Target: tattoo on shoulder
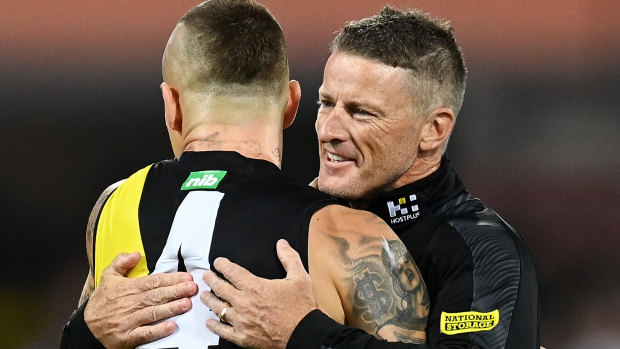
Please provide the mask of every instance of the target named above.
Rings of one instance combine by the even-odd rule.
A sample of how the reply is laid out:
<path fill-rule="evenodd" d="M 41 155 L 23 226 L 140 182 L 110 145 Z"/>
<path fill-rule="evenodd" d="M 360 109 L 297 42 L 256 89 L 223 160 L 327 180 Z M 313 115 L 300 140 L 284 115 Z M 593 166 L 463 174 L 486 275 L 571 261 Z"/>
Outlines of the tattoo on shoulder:
<path fill-rule="evenodd" d="M 355 251 L 364 251 L 353 256 L 353 250 L 347 240 L 333 236 L 331 238 L 337 243 L 344 268 L 349 272 L 347 281 L 353 301 L 352 318 L 348 321 L 370 332 L 381 338 L 413 343 L 424 342 L 427 319 L 429 311 L 429 302 L 425 284 L 417 267 L 402 241 L 371 238 L 359 236 Z"/>

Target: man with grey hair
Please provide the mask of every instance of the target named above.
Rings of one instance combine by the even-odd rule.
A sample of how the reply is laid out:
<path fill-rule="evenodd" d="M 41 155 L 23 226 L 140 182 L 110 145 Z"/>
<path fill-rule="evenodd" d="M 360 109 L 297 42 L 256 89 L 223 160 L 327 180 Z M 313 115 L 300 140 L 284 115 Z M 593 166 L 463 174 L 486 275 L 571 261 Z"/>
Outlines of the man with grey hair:
<path fill-rule="evenodd" d="M 316 127 L 319 143 L 320 169 L 317 183 L 320 190 L 349 200 L 354 208 L 369 210 L 383 218 L 401 238 L 421 270 L 431 301 L 426 344 L 386 343 L 351 327 L 338 325 L 317 309 L 300 307 L 290 302 L 285 312 L 266 311 L 284 294 L 295 294 L 297 299 L 303 299 L 299 284 L 275 285 L 273 281 L 257 279 L 231 262 L 222 263 L 220 270 L 230 283 L 206 273 L 205 280 L 222 299 L 203 293 L 203 301 L 216 312 L 226 303 L 238 316 L 228 324 L 210 320 L 207 325 L 216 333 L 243 346 L 273 348 L 273 339 L 288 333 L 287 348 L 516 348 L 539 348 L 538 290 L 537 275 L 530 253 L 522 240 L 507 223 L 478 199 L 471 196 L 450 165 L 445 150 L 464 96 L 466 75 L 465 65 L 449 24 L 416 10 L 400 11 L 386 6 L 379 14 L 346 24 L 331 44 L 331 54 L 325 66 L 323 83 L 319 90 L 319 106 Z"/>

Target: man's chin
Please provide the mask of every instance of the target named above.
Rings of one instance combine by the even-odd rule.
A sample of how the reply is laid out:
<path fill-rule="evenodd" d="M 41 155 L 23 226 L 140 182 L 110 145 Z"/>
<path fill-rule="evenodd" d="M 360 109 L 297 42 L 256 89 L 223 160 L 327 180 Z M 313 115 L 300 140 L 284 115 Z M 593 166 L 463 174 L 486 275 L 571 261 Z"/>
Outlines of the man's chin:
<path fill-rule="evenodd" d="M 329 194 L 333 196 L 342 197 L 344 191 L 345 193 L 346 191 L 347 190 L 343 190 L 342 186 L 339 186 L 335 183 L 330 183 L 330 181 L 322 179 L 319 175 L 318 182 L 318 189 L 322 192 Z"/>
<path fill-rule="evenodd" d="M 354 189 L 341 184 L 335 183 L 330 183 L 326 181 L 322 182 L 319 176 L 318 185 L 318 189 L 323 192 L 330 195 L 346 200 L 351 201 L 359 200 L 361 198 L 357 194 Z"/>

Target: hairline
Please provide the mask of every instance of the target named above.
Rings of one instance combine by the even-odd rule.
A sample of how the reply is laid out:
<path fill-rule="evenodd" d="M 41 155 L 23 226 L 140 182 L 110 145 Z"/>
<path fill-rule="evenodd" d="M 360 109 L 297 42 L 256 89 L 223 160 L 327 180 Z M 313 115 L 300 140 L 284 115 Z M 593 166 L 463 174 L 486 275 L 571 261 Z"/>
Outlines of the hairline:
<path fill-rule="evenodd" d="M 428 116 L 434 110 L 443 107 L 449 108 L 453 110 L 454 108 L 439 98 L 434 98 L 429 95 L 434 95 L 431 91 L 439 90 L 437 84 L 432 79 L 424 78 L 422 80 L 420 74 L 416 74 L 415 70 L 411 68 L 398 65 L 394 66 L 386 63 L 380 59 L 354 50 L 343 49 L 338 47 L 330 47 L 331 54 L 344 54 L 361 58 L 373 63 L 382 65 L 386 67 L 402 69 L 407 76 L 405 80 L 407 89 L 406 93 L 409 93 L 409 100 L 414 111 L 415 117 L 422 119 Z M 422 86 L 425 82 L 434 85 L 431 89 L 425 88 Z M 429 91 L 428 96 L 424 96 L 422 91 Z"/>

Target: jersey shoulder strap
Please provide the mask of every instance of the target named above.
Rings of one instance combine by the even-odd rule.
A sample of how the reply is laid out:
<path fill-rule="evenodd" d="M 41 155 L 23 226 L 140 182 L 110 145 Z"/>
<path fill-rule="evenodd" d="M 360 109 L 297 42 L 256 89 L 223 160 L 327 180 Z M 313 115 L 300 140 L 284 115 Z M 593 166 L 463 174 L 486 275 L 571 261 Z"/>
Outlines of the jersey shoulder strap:
<path fill-rule="evenodd" d="M 138 214 L 138 210 L 146 177 L 152 165 L 150 165 L 133 174 L 120 185 L 108 199 L 101 211 L 95 233 L 95 251 L 94 255 L 95 265 L 95 288 L 99 284 L 103 270 L 109 265 L 117 254 L 123 252 L 127 253 L 140 252 L 143 257 L 135 268 L 128 273 L 128 277 L 136 277 L 148 275 L 147 263 L 141 236 Z"/>

